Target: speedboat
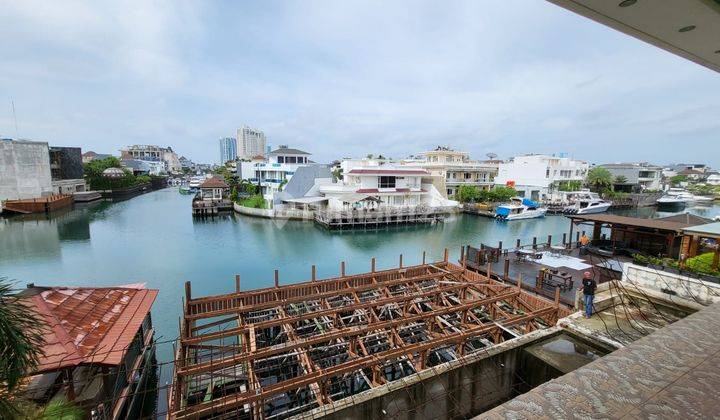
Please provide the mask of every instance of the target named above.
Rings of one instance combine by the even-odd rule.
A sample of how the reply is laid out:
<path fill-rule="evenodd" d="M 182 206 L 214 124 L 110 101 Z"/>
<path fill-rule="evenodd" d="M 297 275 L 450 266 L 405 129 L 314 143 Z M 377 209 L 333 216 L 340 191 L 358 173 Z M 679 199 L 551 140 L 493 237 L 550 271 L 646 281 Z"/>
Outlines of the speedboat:
<path fill-rule="evenodd" d="M 710 204 L 714 201 L 714 197 L 710 196 L 707 196 L 693 195 L 693 201 L 697 204 L 701 204 L 699 205 L 706 204 Z"/>
<path fill-rule="evenodd" d="M 576 201 L 572 204 L 563 208 L 563 212 L 571 214 L 589 214 L 605 212 L 611 207 L 612 203 L 601 199 L 597 193 L 586 192 L 588 193 L 576 199 Z"/>
<path fill-rule="evenodd" d="M 678 188 L 670 188 L 665 194 L 658 199 L 656 203 L 658 207 L 673 208 L 681 208 L 685 207 L 689 203 L 695 202 L 695 197 L 690 193 L 682 189 Z"/>
<path fill-rule="evenodd" d="M 495 217 L 500 220 L 516 220 L 542 217 L 546 214 L 547 208 L 541 208 L 538 203 L 527 198 L 516 197 L 512 198 L 510 203 L 498 205 L 495 211 L 496 215 Z"/>

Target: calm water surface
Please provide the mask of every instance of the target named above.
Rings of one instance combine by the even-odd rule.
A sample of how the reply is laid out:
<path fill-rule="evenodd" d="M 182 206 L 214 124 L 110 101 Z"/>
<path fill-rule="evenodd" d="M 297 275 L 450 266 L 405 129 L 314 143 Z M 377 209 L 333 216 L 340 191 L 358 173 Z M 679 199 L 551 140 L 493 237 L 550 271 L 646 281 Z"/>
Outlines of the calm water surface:
<path fill-rule="evenodd" d="M 441 259 L 445 247 L 451 249 L 451 257 L 457 259 L 460 245 L 484 243 L 496 245 L 499 240 L 511 245 L 518 237 L 528 244 L 534 235 L 543 241 L 549 233 L 559 238 L 569 230 L 569 221 L 561 216 L 549 216 L 542 219 L 508 222 L 468 215 L 459 215 L 434 226 L 399 227 L 376 231 L 330 232 L 317 227 L 311 222 L 284 222 L 233 215 L 207 220 L 193 220 L 190 209 L 192 196 L 181 195 L 174 189 L 165 189 L 116 203 L 100 202 L 87 204 L 53 217 L 37 216 L 0 219 L 0 275 L 15 280 L 18 284 L 104 286 L 143 282 L 161 292 L 151 312 L 159 341 L 177 337 L 184 282 L 190 279 L 194 296 L 233 292 L 235 274 L 241 274 L 243 290 L 272 286 L 274 269 L 279 269 L 281 284 L 310 279 L 311 264 L 316 264 L 319 278 L 338 275 L 340 261 L 346 261 L 347 274 L 364 272 L 370 270 L 370 259 L 376 256 L 379 269 L 397 266 L 400 253 L 407 265 L 420 263 L 423 251 L 427 251 L 429 259 Z M 720 214 L 718 207 L 697 207 L 689 211 L 708 217 Z M 159 345 L 158 356 L 161 361 L 171 360 L 172 346 Z M 663 216 L 648 208 L 639 210 L 646 217 Z"/>

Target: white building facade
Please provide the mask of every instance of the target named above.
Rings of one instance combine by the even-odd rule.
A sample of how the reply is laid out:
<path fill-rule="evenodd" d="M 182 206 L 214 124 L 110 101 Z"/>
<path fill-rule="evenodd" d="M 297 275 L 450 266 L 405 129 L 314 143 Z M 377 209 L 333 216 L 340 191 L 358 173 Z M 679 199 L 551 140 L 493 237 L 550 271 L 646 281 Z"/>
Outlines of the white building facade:
<path fill-rule="evenodd" d="M 53 195 L 53 188 L 51 174 L 51 166 L 48 143 L 24 140 L 0 139 L 0 201 L 8 200 L 38 198 L 44 196 Z"/>
<path fill-rule="evenodd" d="M 640 191 L 651 190 L 660 190 L 662 187 L 663 167 L 643 162 L 640 163 L 623 163 L 605 164 L 600 166 L 608 170 L 614 178 L 621 176 L 626 179 L 625 184 L 629 186 L 634 190 Z"/>
<path fill-rule="evenodd" d="M 181 172 L 182 168 L 178 155 L 173 151 L 171 147 L 162 147 L 154 145 L 133 145 L 121 150 L 121 160 L 129 160 L 133 159 L 145 161 L 162 161 L 165 166 L 165 171 L 175 173 Z"/>
<path fill-rule="evenodd" d="M 480 189 L 491 189 L 494 184 L 494 180 L 497 173 L 497 166 L 486 164 L 471 160 L 468 153 L 454 150 L 446 147 L 439 147 L 435 150 L 422 153 L 423 159 L 419 161 L 406 161 L 406 165 L 416 165 L 426 169 L 434 179 L 434 183 L 439 191 L 447 197 L 452 199 L 462 185 L 474 186 Z"/>
<path fill-rule="evenodd" d="M 289 182 L 295 172 L 299 167 L 311 164 L 310 159 L 311 154 L 301 150 L 290 148 L 286 146 L 280 146 L 279 148 L 269 153 L 267 159 L 259 159 L 259 157 L 248 162 L 239 162 L 239 177 L 260 186 L 261 192 L 265 199 L 271 200 L 276 192 L 280 191 L 282 187 Z"/>
<path fill-rule="evenodd" d="M 237 139 L 228 137 L 219 139 L 220 165 L 224 164 L 227 162 L 236 160 L 237 154 Z"/>
<path fill-rule="evenodd" d="M 559 183 L 573 181 L 584 181 L 590 166 L 586 161 L 577 160 L 566 157 L 558 157 L 550 155 L 529 154 L 515 157 L 499 165 L 498 174 L 494 181 L 494 185 L 505 186 L 511 186 L 518 191 L 518 195 L 535 200 L 548 199 L 551 193 L 557 189 Z"/>
<path fill-rule="evenodd" d="M 237 148 L 237 157 L 241 159 L 248 160 L 260 156 L 265 157 L 267 153 L 266 149 L 267 145 L 265 133 L 261 131 L 244 125 L 237 130 L 236 146 Z"/>
<path fill-rule="evenodd" d="M 332 210 L 406 208 L 424 206 L 430 208 L 458 206 L 456 202 L 449 200 L 435 188 L 432 182 L 430 173 L 425 169 L 406 165 L 382 164 L 371 159 L 363 159 L 355 160 L 350 159 L 342 161 L 340 165 L 343 171 L 343 180 L 319 186 L 319 194 L 327 199 L 327 209 Z"/>

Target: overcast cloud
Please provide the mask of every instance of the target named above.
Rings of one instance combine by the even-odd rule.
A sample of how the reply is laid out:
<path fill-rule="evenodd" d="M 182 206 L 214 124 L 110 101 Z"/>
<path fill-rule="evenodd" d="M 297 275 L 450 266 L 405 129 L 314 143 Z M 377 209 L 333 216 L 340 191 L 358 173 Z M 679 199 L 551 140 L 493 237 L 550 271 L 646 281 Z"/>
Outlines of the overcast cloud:
<path fill-rule="evenodd" d="M 165 144 L 196 161 L 218 162 L 218 137 L 233 136 L 243 122 L 266 132 L 271 145 L 285 144 L 312 152 L 317 162 L 371 153 L 402 157 L 446 144 L 481 159 L 491 151 L 505 157 L 527 152 L 566 153 L 592 162 L 651 161 L 658 163 L 697 161 L 720 166 L 718 150 L 720 75 L 541 0 L 489 1 L 412 1 L 184 2 L 66 2 L 0 1 L 0 57 L 0 136 L 45 140 L 55 145 L 74 145 L 101 153 L 114 153 L 127 144 Z M 15 101 L 18 131 L 12 118 L 11 101 Z"/>

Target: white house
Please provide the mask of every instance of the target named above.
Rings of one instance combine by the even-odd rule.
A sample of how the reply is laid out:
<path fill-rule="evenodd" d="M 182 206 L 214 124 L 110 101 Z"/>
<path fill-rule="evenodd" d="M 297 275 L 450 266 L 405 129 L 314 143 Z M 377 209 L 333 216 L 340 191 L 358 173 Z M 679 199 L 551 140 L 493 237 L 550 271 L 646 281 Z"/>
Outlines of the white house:
<path fill-rule="evenodd" d="M 515 157 L 499 165 L 498 174 L 494 181 L 495 185 L 512 186 L 517 190 L 519 195 L 536 200 L 546 199 L 560 182 L 575 181 L 584 181 L 590 166 L 584 161 L 572 159 L 564 156 L 558 157 L 549 155 L 529 154 Z"/>
<path fill-rule="evenodd" d="M 312 154 L 283 145 L 269 153 L 267 159 L 260 156 L 254 158 L 249 162 L 239 162 L 239 176 L 243 179 L 251 182 L 255 184 L 259 183 L 263 197 L 268 200 L 272 199 L 275 193 L 279 191 L 283 185 L 287 184 L 299 167 L 312 164 L 309 158 Z"/>
<path fill-rule="evenodd" d="M 712 174 L 708 176 L 705 182 L 710 185 L 714 185 L 715 186 L 720 185 L 720 175 L 718 174 Z"/>
<path fill-rule="evenodd" d="M 422 153 L 423 158 L 419 160 L 412 160 L 404 161 L 403 164 L 413 166 L 419 166 L 425 169 L 435 178 L 434 183 L 440 192 L 449 197 L 453 197 L 462 185 L 476 186 L 481 189 L 489 189 L 493 187 L 495 177 L 498 171 L 497 166 L 471 160 L 468 153 L 454 150 L 447 147 L 439 147 L 434 150 Z"/>
<path fill-rule="evenodd" d="M 348 160 L 341 163 L 343 170 L 343 179 L 336 182 L 318 186 L 320 195 L 327 198 L 327 209 L 338 210 L 357 208 L 372 208 L 376 209 L 391 207 L 397 208 L 418 206 L 439 207 L 456 206 L 457 202 L 446 199 L 431 183 L 431 174 L 423 168 L 385 164 L 378 164 L 369 160 Z"/>

